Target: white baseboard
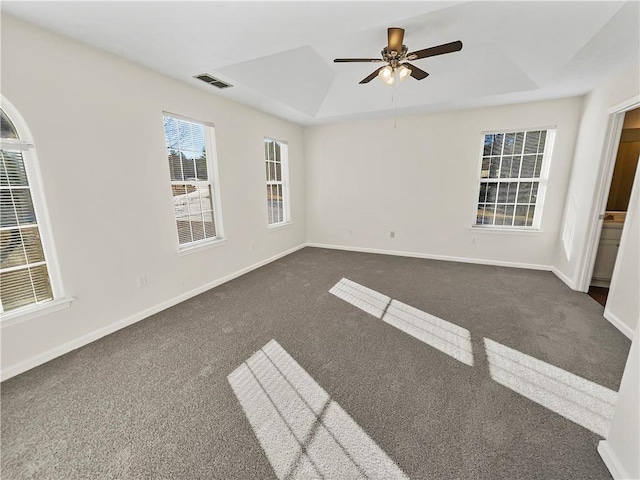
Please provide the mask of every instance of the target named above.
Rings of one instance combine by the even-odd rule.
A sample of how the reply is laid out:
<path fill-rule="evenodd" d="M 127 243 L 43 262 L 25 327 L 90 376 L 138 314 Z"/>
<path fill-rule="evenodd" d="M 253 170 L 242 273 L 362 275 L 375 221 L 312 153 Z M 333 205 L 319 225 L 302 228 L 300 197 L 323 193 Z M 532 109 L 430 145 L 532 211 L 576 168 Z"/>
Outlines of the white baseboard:
<path fill-rule="evenodd" d="M 598 445 L 597 450 L 604 462 L 614 480 L 633 480 L 631 476 L 626 472 L 624 468 L 620 463 L 617 457 L 606 440 L 601 440 Z"/>
<path fill-rule="evenodd" d="M 319 243 L 306 243 L 307 246 L 312 247 L 341 250 L 368 253 L 372 253 L 408 257 L 467 263 L 527 269 L 548 271 L 552 271 L 553 267 L 546 265 L 512 262 L 497 260 L 480 259 L 474 258 L 437 255 L 414 252 L 399 251 L 359 247 L 323 244 Z"/>
<path fill-rule="evenodd" d="M 87 334 L 14 365 L 1 370 L 1 381 L 5 380 L 45 363 L 53 359 L 90 343 L 112 333 L 177 304 L 265 265 L 305 247 L 306 243 L 278 254 L 235 272 L 177 296 L 118 321 Z"/>
<path fill-rule="evenodd" d="M 307 246 L 312 247 L 343 250 L 367 253 L 372 253 L 401 256 L 420 258 L 467 263 L 529 269 L 537 270 L 550 271 L 556 275 L 560 280 L 573 290 L 578 290 L 573 281 L 554 266 L 503 261 L 450 256 L 436 255 L 412 252 L 397 251 L 359 247 L 323 244 L 319 243 L 306 243 Z"/>
<path fill-rule="evenodd" d="M 611 284 L 611 279 L 601 279 L 594 277 L 593 276 L 590 282 L 590 286 L 602 287 L 606 288 L 610 288 Z"/>
<path fill-rule="evenodd" d="M 551 268 L 552 273 L 553 273 L 564 283 L 572 289 L 575 290 L 579 290 L 576 286 L 574 281 L 573 281 L 566 275 L 554 266 L 554 267 Z"/>
<path fill-rule="evenodd" d="M 622 321 L 615 315 L 609 310 L 605 307 L 603 315 L 605 319 L 606 319 L 627 337 L 631 340 L 633 340 L 634 334 L 634 330 Z"/>

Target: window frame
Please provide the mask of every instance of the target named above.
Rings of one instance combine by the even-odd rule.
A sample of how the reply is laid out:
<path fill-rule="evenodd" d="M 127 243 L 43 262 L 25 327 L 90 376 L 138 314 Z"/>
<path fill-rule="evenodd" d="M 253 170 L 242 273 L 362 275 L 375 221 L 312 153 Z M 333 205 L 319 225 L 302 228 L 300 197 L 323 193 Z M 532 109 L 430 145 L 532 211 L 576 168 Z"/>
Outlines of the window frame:
<path fill-rule="evenodd" d="M 163 132 L 165 157 L 165 165 L 167 169 L 172 202 L 171 201 L 172 218 L 179 255 L 191 253 L 207 247 L 220 245 L 227 242 L 224 233 L 218 163 L 217 148 L 214 123 L 166 111 L 162 111 L 163 121 Z M 164 116 L 192 123 L 202 125 L 204 129 L 206 156 L 206 164 L 208 181 L 191 182 L 186 180 L 172 180 L 167 155 L 167 141 L 164 129 Z M 191 183 L 209 184 L 211 191 L 212 208 L 216 236 L 181 244 L 176 220 L 173 190 L 173 185 L 183 185 Z"/>
<path fill-rule="evenodd" d="M 74 299 L 66 296 L 58 257 L 50 220 L 38 156 L 32 134 L 20 112 L 4 96 L 0 96 L 0 106 L 12 123 L 21 139 L 0 139 L 0 147 L 4 150 L 21 152 L 27 178 L 37 225 L 48 273 L 53 299 L 42 302 L 37 302 L 10 310 L 5 312 L 0 302 L 0 324 L 2 328 L 64 308 L 69 306 Z"/>
<path fill-rule="evenodd" d="M 289 176 L 289 146 L 287 141 L 279 140 L 273 137 L 264 136 L 263 139 L 263 151 L 266 142 L 272 142 L 280 144 L 281 181 L 271 180 L 265 177 L 265 181 L 264 185 L 268 186 L 273 185 L 282 185 L 283 207 L 283 220 L 278 222 L 269 223 L 269 205 L 267 200 L 266 205 L 266 220 L 268 229 L 275 229 L 286 226 L 292 223 L 290 205 Z M 264 156 L 262 161 L 263 166 L 267 166 L 268 159 Z"/>
<path fill-rule="evenodd" d="M 557 125 L 537 127 L 517 128 L 481 131 L 480 136 L 479 158 L 476 175 L 476 186 L 474 200 L 474 209 L 470 228 L 479 231 L 499 233 L 526 233 L 530 234 L 542 232 L 541 226 L 551 162 L 557 130 Z M 482 166 L 484 154 L 484 142 L 487 135 L 528 132 L 531 131 L 546 131 L 545 149 L 543 154 L 541 171 L 539 177 L 525 178 L 502 178 L 490 179 L 482 177 Z M 532 182 L 538 182 L 538 188 L 532 225 L 487 225 L 477 224 L 480 189 L 483 183 L 497 183 L 501 181 L 513 183 Z"/>

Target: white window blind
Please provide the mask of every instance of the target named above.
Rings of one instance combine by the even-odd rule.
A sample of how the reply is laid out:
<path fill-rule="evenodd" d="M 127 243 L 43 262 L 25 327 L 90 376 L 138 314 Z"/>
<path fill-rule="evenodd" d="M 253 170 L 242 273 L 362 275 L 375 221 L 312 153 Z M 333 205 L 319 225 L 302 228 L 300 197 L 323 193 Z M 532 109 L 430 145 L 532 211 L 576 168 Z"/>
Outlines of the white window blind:
<path fill-rule="evenodd" d="M 54 295 L 48 265 L 43 246 L 40 229 L 34 206 L 34 193 L 28 177 L 28 169 L 26 164 L 31 146 L 21 140 L 15 127 L 4 111 L 0 109 L 2 142 L 0 174 L 0 305 L 2 312 L 7 312 L 31 305 L 45 303 L 54 299 Z"/>
<path fill-rule="evenodd" d="M 286 143 L 281 142 L 271 139 L 265 138 L 264 142 L 266 169 L 267 199 L 267 216 L 269 225 L 275 225 L 289 222 L 288 173 L 288 147 Z"/>
<path fill-rule="evenodd" d="M 213 154 L 213 127 L 205 124 L 164 114 L 164 128 L 173 199 L 175 220 L 178 233 L 178 241 L 181 248 L 221 238 L 221 228 L 216 223 L 216 204 L 214 200 L 217 190 L 215 163 L 210 158 Z"/>
<path fill-rule="evenodd" d="M 555 130 L 532 130 L 528 131 L 493 133 L 485 134 L 481 161 L 476 226 L 531 228 L 539 228 L 541 201 L 546 184 L 551 148 Z"/>

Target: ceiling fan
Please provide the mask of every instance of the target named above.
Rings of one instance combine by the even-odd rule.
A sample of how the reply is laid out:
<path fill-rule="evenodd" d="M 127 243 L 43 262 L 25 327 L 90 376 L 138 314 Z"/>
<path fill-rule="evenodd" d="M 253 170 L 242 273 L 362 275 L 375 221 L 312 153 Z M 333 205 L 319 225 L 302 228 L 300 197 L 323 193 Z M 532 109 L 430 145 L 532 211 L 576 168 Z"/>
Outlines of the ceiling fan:
<path fill-rule="evenodd" d="M 384 83 L 388 85 L 395 85 L 396 75 L 401 82 L 410 76 L 420 81 L 425 78 L 430 74 L 407 62 L 410 61 L 460 51 L 463 45 L 461 41 L 452 42 L 408 53 L 407 47 L 403 43 L 405 29 L 399 28 L 388 28 L 388 45 L 381 50 L 382 59 L 376 58 L 338 58 L 334 59 L 334 63 L 361 62 L 387 62 L 387 65 L 379 68 L 358 83 L 363 84 L 370 82 L 374 77 L 379 76 Z"/>

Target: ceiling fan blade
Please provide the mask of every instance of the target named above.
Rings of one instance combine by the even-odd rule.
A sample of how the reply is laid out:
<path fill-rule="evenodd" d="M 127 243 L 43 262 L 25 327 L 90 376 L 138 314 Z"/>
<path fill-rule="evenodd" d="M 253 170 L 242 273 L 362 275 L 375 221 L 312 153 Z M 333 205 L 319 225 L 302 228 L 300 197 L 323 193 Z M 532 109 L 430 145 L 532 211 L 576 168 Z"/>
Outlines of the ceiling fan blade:
<path fill-rule="evenodd" d="M 381 62 L 384 60 L 377 58 L 337 58 L 333 60 L 336 63 L 358 62 L 370 62 L 372 63 L 377 62 Z"/>
<path fill-rule="evenodd" d="M 411 74 L 410 75 L 417 80 L 421 80 L 427 77 L 429 74 L 421 69 L 407 62 L 403 63 L 403 64 L 411 70 Z"/>
<path fill-rule="evenodd" d="M 368 83 L 374 78 L 378 75 L 378 73 L 384 66 L 377 69 L 372 73 L 359 82 L 359 84 L 363 84 Z"/>
<path fill-rule="evenodd" d="M 409 60 L 414 60 L 429 57 L 460 51 L 462 49 L 463 45 L 461 41 L 457 41 L 445 44 L 409 53 L 406 57 Z"/>
<path fill-rule="evenodd" d="M 401 28 L 388 28 L 388 51 L 395 51 L 399 53 L 402 51 L 403 39 L 405 30 Z"/>

